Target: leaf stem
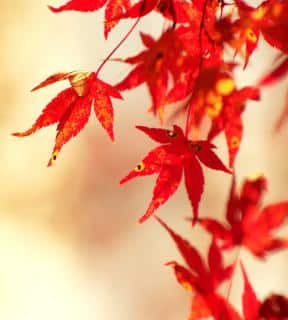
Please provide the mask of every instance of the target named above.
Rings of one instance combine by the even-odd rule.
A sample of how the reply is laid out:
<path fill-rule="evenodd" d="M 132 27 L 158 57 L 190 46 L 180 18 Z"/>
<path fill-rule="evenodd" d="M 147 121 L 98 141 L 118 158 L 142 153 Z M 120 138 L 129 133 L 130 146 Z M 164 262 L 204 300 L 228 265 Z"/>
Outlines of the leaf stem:
<path fill-rule="evenodd" d="M 120 41 L 101 63 L 96 71 L 96 75 L 98 76 L 98 75 L 106 63 L 112 56 L 120 47 L 127 39 L 131 34 L 134 30 L 138 24 L 141 18 L 141 16 L 139 16 L 123 38 Z"/>

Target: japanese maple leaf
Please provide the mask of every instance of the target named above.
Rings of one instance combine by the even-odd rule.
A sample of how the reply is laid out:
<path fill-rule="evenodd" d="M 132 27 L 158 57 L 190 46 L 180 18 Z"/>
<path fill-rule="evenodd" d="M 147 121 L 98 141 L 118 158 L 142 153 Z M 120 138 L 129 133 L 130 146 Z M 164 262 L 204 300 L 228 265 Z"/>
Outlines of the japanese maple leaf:
<path fill-rule="evenodd" d="M 50 10 L 56 13 L 71 10 L 85 12 L 97 11 L 106 5 L 105 12 L 105 27 L 104 34 L 106 38 L 111 29 L 122 19 L 131 18 L 137 18 L 145 16 L 154 10 L 160 13 L 167 18 L 172 19 L 176 25 L 176 22 L 182 23 L 188 21 L 187 14 L 191 12 L 192 5 L 189 1 L 177 0 L 140 0 L 132 5 L 130 0 L 71 0 L 59 7 L 48 6 Z"/>
<path fill-rule="evenodd" d="M 169 6 L 167 5 L 173 6 L 172 2 L 174 1 L 172 0 L 139 0 L 139 1 L 129 8 L 123 15 L 124 18 L 134 18 L 141 17 L 146 15 L 156 8 L 160 1 L 163 3 L 163 6 Z"/>
<path fill-rule="evenodd" d="M 132 57 L 125 59 L 124 62 L 131 64 L 135 64 L 136 66 L 121 82 L 116 85 L 117 89 L 122 91 L 132 89 L 146 82 L 152 98 L 153 110 L 156 114 L 161 108 L 162 104 L 167 92 L 169 75 L 175 84 L 189 66 L 191 67 L 191 58 L 184 48 L 182 43 L 177 34 L 174 30 L 169 29 L 156 41 L 148 34 L 141 33 L 141 38 L 143 43 L 147 49 Z"/>
<path fill-rule="evenodd" d="M 212 140 L 222 132 L 225 134 L 229 155 L 229 164 L 232 168 L 236 156 L 240 147 L 243 131 L 242 115 L 245 110 L 247 100 L 259 100 L 259 89 L 254 87 L 245 87 L 239 90 L 236 85 L 230 70 L 233 66 L 222 64 L 221 66 L 217 65 L 211 67 L 203 68 L 199 75 L 197 84 L 194 88 L 188 109 L 192 110 L 189 125 L 189 131 L 200 131 L 202 124 L 207 117 L 211 120 L 211 127 L 208 134 L 208 140 Z"/>
<path fill-rule="evenodd" d="M 288 54 L 288 5 L 287 1 L 279 0 L 270 0 L 268 1 L 264 1 L 261 8 L 265 13 L 263 19 L 263 24 L 261 28 L 262 35 L 269 44 L 274 47 L 286 54 Z"/>
<path fill-rule="evenodd" d="M 212 169 L 219 170 L 229 173 L 232 173 L 224 165 L 212 149 L 216 147 L 206 140 L 190 141 L 185 137 L 181 128 L 175 125 L 173 131 L 155 128 L 149 128 L 142 126 L 135 127 L 142 131 L 155 141 L 162 144 L 155 148 L 125 177 L 120 182 L 121 184 L 135 177 L 149 175 L 159 173 L 153 193 L 153 197 L 146 212 L 139 220 L 142 223 L 151 216 L 158 207 L 166 202 L 174 193 L 178 188 L 184 170 L 184 177 L 187 193 L 193 209 L 194 219 L 195 223 L 198 216 L 198 209 L 199 203 L 204 186 L 204 180 L 203 171 L 200 164 L 201 163 Z"/>
<path fill-rule="evenodd" d="M 262 34 L 267 42 L 271 45 L 286 53 L 288 52 L 287 38 L 288 36 L 287 29 L 288 31 L 288 4 L 281 0 L 273 0 L 263 1 L 259 6 L 255 8 L 247 4 L 242 0 L 235 0 L 235 3 L 238 8 L 239 19 L 232 23 L 230 29 L 234 36 L 234 40 L 229 42 L 235 49 L 237 54 L 244 45 L 245 47 L 244 60 L 245 60 L 244 65 L 245 68 L 251 55 L 257 47 L 260 34 Z"/>
<path fill-rule="evenodd" d="M 186 13 L 189 24 L 182 25 L 175 30 L 179 39 L 180 39 L 187 56 L 192 58 L 186 62 L 187 67 L 185 70 L 181 69 L 181 76 L 174 83 L 168 93 L 163 103 L 163 106 L 183 100 L 192 95 L 194 96 L 195 86 L 202 70 L 206 68 L 212 68 L 224 64 L 223 57 L 223 47 L 222 43 L 217 43 L 213 38 L 213 32 L 215 28 L 216 17 L 216 13 L 219 6 L 219 1 L 206 1 L 200 0 L 191 2 L 191 8 L 187 8 Z"/>
<path fill-rule="evenodd" d="M 243 276 L 244 282 L 244 288 L 242 296 L 242 306 L 243 310 L 244 320 L 283 320 L 288 319 L 288 298 L 284 296 L 277 294 L 272 294 L 266 298 L 263 302 L 259 301 L 250 282 L 245 269 L 241 262 L 241 268 Z"/>
<path fill-rule="evenodd" d="M 201 47 L 199 43 L 199 30 L 196 29 L 190 26 L 181 26 L 175 30 L 178 37 L 181 41 L 187 56 L 192 58 L 186 60 L 184 66 L 188 66 L 185 69 L 181 68 L 181 75 L 174 84 L 167 94 L 163 103 L 165 106 L 185 99 L 190 96 L 195 94 L 198 88 L 195 85 L 198 78 L 200 83 L 198 87 L 203 87 L 207 88 L 211 82 L 210 79 L 215 72 L 208 71 L 209 75 L 205 76 L 205 70 L 215 70 L 221 66 L 225 65 L 223 58 L 223 47 L 212 41 L 204 32 L 201 37 Z M 200 66 L 200 60 L 202 65 L 201 70 L 199 70 Z M 199 80 L 203 78 L 203 81 Z"/>
<path fill-rule="evenodd" d="M 247 5 L 244 1 L 240 0 L 236 0 L 235 3 L 238 7 L 239 19 L 232 24 L 231 30 L 237 37 L 234 42 L 229 42 L 234 46 L 236 55 L 239 52 L 243 46 L 245 46 L 244 53 L 244 69 L 247 65 L 250 57 L 257 47 L 259 39 L 260 33 L 260 24 L 262 16 L 259 20 L 257 13 L 261 11 L 261 9 L 251 7 Z"/>
<path fill-rule="evenodd" d="M 174 23 L 185 23 L 189 22 L 192 18 L 193 15 L 194 19 L 196 14 L 197 14 L 197 8 L 195 8 L 194 0 L 193 2 L 189 1 L 177 0 L 159 0 L 157 5 L 155 9 L 156 12 L 158 12 L 164 16 L 165 18 L 173 20 Z"/>
<path fill-rule="evenodd" d="M 88 121 L 93 104 L 96 117 L 107 132 L 112 140 L 114 140 L 113 127 L 113 111 L 111 97 L 121 99 L 120 93 L 112 86 L 99 79 L 94 72 L 84 72 L 76 71 L 68 73 L 58 73 L 51 76 L 31 90 L 34 91 L 59 81 L 68 79 L 70 82 L 70 87 L 62 91 L 47 104 L 45 108 L 30 129 L 23 132 L 13 133 L 18 137 L 24 137 L 32 134 L 41 128 L 58 123 L 55 144 L 48 166 L 52 165 L 57 158 L 60 151 L 65 143 L 67 143 L 71 138 L 76 136 L 84 127 Z"/>
<path fill-rule="evenodd" d="M 122 16 L 125 18 L 133 18 L 140 17 L 144 16 L 148 14 L 152 11 L 160 12 L 165 18 L 173 20 L 174 24 L 179 23 L 191 23 L 194 25 L 197 21 L 199 25 L 200 23 L 201 17 L 200 13 L 207 7 L 206 11 L 208 12 L 207 17 L 213 7 L 214 11 L 214 17 L 217 8 L 219 4 L 217 0 L 206 2 L 202 0 L 193 1 L 185 0 L 140 0 L 128 9 Z M 206 21 L 211 21 L 209 17 Z"/>
<path fill-rule="evenodd" d="M 105 38 L 107 38 L 109 33 L 118 23 L 121 18 L 122 13 L 128 10 L 131 6 L 130 0 L 72 0 L 57 8 L 50 6 L 48 7 L 52 12 L 56 13 L 69 10 L 81 11 L 82 12 L 89 12 L 96 11 L 102 8 L 106 4 L 105 10 L 104 33 Z"/>
<path fill-rule="evenodd" d="M 283 55 L 283 60 L 281 55 L 280 60 L 280 62 L 272 71 L 267 74 L 260 80 L 259 85 L 259 86 L 263 87 L 272 85 L 276 83 L 286 76 L 287 76 L 288 72 L 288 59 L 287 55 Z M 276 123 L 275 128 L 276 131 L 280 130 L 287 121 L 288 117 L 288 89 L 287 91 L 286 96 L 285 106 Z"/>
<path fill-rule="evenodd" d="M 69 10 L 85 12 L 94 11 L 101 9 L 105 4 L 105 3 L 110 0 L 71 0 L 59 7 L 48 6 L 51 11 L 56 13 L 64 11 L 69 11 Z"/>
<path fill-rule="evenodd" d="M 160 223 L 167 231 L 174 241 L 187 266 L 183 266 L 174 261 L 168 263 L 166 264 L 173 267 L 176 278 L 180 285 L 189 291 L 192 296 L 192 304 L 189 316 L 189 320 L 193 320 L 205 318 L 212 316 L 218 320 L 224 319 L 227 320 L 240 320 L 241 318 L 228 301 L 217 293 L 217 289 L 223 282 L 231 277 L 233 266 L 224 267 L 222 254 L 214 239 L 212 241 L 208 253 L 208 266 L 201 255 L 199 253 L 196 248 L 174 231 L 165 223 L 161 219 L 157 218 Z"/>
<path fill-rule="evenodd" d="M 224 132 L 229 154 L 229 165 L 231 168 L 234 164 L 235 158 L 239 150 L 242 139 L 243 129 L 242 115 L 245 110 L 247 100 L 259 100 L 260 96 L 259 89 L 254 87 L 245 87 L 239 90 L 235 89 L 230 92 L 229 86 L 232 85 L 232 78 L 225 78 L 218 80 L 216 85 L 217 93 L 214 97 L 210 90 L 210 96 L 207 96 L 208 109 L 206 111 L 212 120 L 212 124 L 208 135 L 208 139 L 212 139 L 222 132 Z"/>
<path fill-rule="evenodd" d="M 215 237 L 222 240 L 223 248 L 228 249 L 238 245 L 246 247 L 251 253 L 260 258 L 264 258 L 266 254 L 272 251 L 288 247 L 288 239 L 279 237 L 273 235 L 273 231 L 280 227 L 288 216 L 288 201 L 284 201 L 268 205 L 262 209 L 260 204 L 263 193 L 266 189 L 267 181 L 262 175 L 255 178 L 246 179 L 242 187 L 240 195 L 237 194 L 235 188 L 235 181 L 233 180 L 227 205 L 226 216 L 227 221 L 223 224 L 216 220 L 211 218 L 206 218 L 200 219 L 201 225 L 210 233 Z"/>
<path fill-rule="evenodd" d="M 130 0 L 109 0 L 106 6 L 105 11 L 104 33 L 106 40 L 110 32 L 118 23 L 121 18 L 120 17 L 122 13 L 130 8 L 131 6 Z"/>

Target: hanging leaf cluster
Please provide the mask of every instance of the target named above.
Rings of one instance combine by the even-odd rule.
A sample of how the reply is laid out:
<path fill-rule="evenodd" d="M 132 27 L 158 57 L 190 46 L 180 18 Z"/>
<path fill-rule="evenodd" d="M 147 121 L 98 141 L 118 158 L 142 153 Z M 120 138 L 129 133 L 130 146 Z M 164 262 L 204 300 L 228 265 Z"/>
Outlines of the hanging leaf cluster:
<path fill-rule="evenodd" d="M 56 138 L 48 166 L 55 162 L 63 146 L 80 132 L 87 123 L 93 108 L 98 121 L 110 138 L 114 141 L 114 99 L 123 99 L 126 90 L 132 90 L 142 85 L 147 87 L 150 97 L 149 111 L 156 119 L 159 125 L 152 128 L 142 125 L 135 126 L 157 144 L 120 182 L 121 184 L 140 176 L 157 175 L 151 201 L 139 221 L 143 222 L 154 216 L 174 241 L 186 265 L 173 261 L 166 263 L 174 270 L 177 282 L 191 294 L 191 307 L 188 320 L 196 320 L 211 317 L 217 320 L 265 320 L 288 319 L 288 297 L 275 292 L 262 301 L 258 298 L 250 282 L 243 263 L 238 264 L 239 257 L 230 265 L 224 264 L 225 252 L 244 248 L 258 259 L 264 259 L 272 253 L 288 247 L 288 237 L 278 235 L 279 228 L 286 223 L 288 212 L 288 200 L 262 206 L 262 196 L 267 189 L 268 181 L 263 175 L 244 179 L 241 191 L 237 191 L 235 166 L 245 131 L 243 116 L 247 108 L 251 108 L 251 101 L 260 101 L 262 90 L 288 78 L 288 2 L 284 0 L 265 0 L 256 7 L 241 0 L 227 1 L 220 0 L 71 0 L 56 7 L 48 6 L 52 13 L 62 13 L 66 11 L 94 12 L 104 8 L 104 36 L 106 40 L 113 35 L 113 29 L 124 20 L 134 20 L 132 26 L 117 45 L 98 67 L 96 71 L 92 70 L 62 72 L 51 75 L 32 90 L 37 90 L 60 81 L 68 81 L 68 87 L 56 95 L 44 108 L 40 115 L 28 130 L 12 134 L 18 137 L 28 136 L 47 126 L 56 125 Z M 206 256 L 201 255 L 196 247 L 183 238 L 155 214 L 156 210 L 167 202 L 177 190 L 183 179 L 191 209 L 192 226 L 199 226 L 211 235 L 211 242 Z M 147 18 L 154 13 L 165 23 L 160 36 L 154 37 L 144 31 L 138 31 L 143 48 L 129 57 L 117 57 L 112 60 L 130 66 L 129 72 L 117 83 L 104 83 L 99 74 L 115 52 L 139 26 L 139 21 Z M 232 183 L 223 221 L 199 213 L 205 184 L 204 167 L 227 174 L 226 178 L 232 177 Z M 256 83 L 251 83 L 241 87 L 237 84 L 235 73 L 240 69 L 248 70 L 251 60 L 258 50 L 260 39 L 275 50 L 276 56 L 271 69 Z M 220 293 L 219 289 L 224 282 L 231 284 L 237 265 L 242 269 L 243 281 L 242 312 L 237 311 L 229 302 L 229 297 Z M 214 138 L 222 135 L 226 140 L 228 165 L 224 163 L 217 154 Z M 276 130 L 282 129 L 288 121 L 288 98 L 275 126 Z M 148 106 L 139 107 L 139 113 Z"/>

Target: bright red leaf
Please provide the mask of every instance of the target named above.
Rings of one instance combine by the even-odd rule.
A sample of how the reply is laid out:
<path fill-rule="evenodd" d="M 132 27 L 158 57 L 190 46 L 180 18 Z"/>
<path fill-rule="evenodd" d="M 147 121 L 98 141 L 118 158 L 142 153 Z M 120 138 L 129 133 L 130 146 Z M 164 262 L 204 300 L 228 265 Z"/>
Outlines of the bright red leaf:
<path fill-rule="evenodd" d="M 184 76 L 187 68 L 191 68 L 192 58 L 186 50 L 176 30 L 169 29 L 156 41 L 149 35 L 142 33 L 140 34 L 143 43 L 147 49 L 132 57 L 125 59 L 122 61 L 136 66 L 121 82 L 116 85 L 116 88 L 122 91 L 132 89 L 146 82 L 152 99 L 152 109 L 154 113 L 161 112 L 164 101 L 168 90 L 169 78 L 171 76 L 173 83 L 177 83 L 180 78 Z"/>
<path fill-rule="evenodd" d="M 200 222 L 205 229 L 218 239 L 223 240 L 223 248 L 228 249 L 238 245 L 242 245 L 255 255 L 262 258 L 271 251 L 277 250 L 288 247 L 288 239 L 274 236 L 273 232 L 281 226 L 288 216 L 288 201 L 271 204 L 261 209 L 261 201 L 263 193 L 266 189 L 266 180 L 262 175 L 254 179 L 247 179 L 244 183 L 240 195 L 236 194 L 235 183 L 233 182 L 227 207 L 226 218 L 228 223 L 222 224 L 217 220 L 210 218 L 206 218 L 200 219 Z"/>
<path fill-rule="evenodd" d="M 142 17 L 154 11 L 155 11 L 163 15 L 164 17 L 173 21 L 174 25 L 177 23 L 185 23 L 189 22 L 196 17 L 198 12 L 202 10 L 195 3 L 197 4 L 197 0 L 192 2 L 188 0 L 139 0 L 124 13 L 121 16 L 121 18 L 137 18 Z"/>
<path fill-rule="evenodd" d="M 218 35 L 218 39 L 226 42 L 235 49 L 235 54 L 241 52 L 244 56 L 244 67 L 246 67 L 250 57 L 256 48 L 257 48 L 260 34 L 262 34 L 269 44 L 285 53 L 288 52 L 287 38 L 288 36 L 287 29 L 288 31 L 288 4 L 282 0 L 270 0 L 264 1 L 257 7 L 252 7 L 242 0 L 235 0 L 235 4 L 238 10 L 238 14 L 239 18 L 234 21 L 229 16 L 224 18 L 217 22 L 216 31 L 215 35 Z"/>
<path fill-rule="evenodd" d="M 218 98 L 211 96 L 210 104 L 208 107 L 207 111 L 212 120 L 212 124 L 208 135 L 208 139 L 212 139 L 222 132 L 224 132 L 229 154 L 229 165 L 231 168 L 234 164 L 235 158 L 239 150 L 242 139 L 244 127 L 242 121 L 242 115 L 245 110 L 247 100 L 259 100 L 260 96 L 259 89 L 252 87 L 245 87 L 239 90 L 236 89 L 229 93 L 220 92 L 225 88 L 225 81 L 229 82 L 233 79 L 225 78 L 218 82 Z"/>
<path fill-rule="evenodd" d="M 222 64 L 202 69 L 197 82 L 197 86 L 193 88 L 191 101 L 188 109 L 192 110 L 190 119 L 189 128 L 190 131 L 199 131 L 205 119 L 208 118 L 211 120 L 211 127 L 208 133 L 208 140 L 212 140 L 222 132 L 225 134 L 226 141 L 229 154 L 229 165 L 232 167 L 240 147 L 243 131 L 242 115 L 245 110 L 246 104 L 248 100 L 259 100 L 260 96 L 259 89 L 254 87 L 245 87 L 241 89 L 237 89 L 233 78 L 231 72 L 234 66 L 226 64 Z"/>
<path fill-rule="evenodd" d="M 118 23 L 121 18 L 120 17 L 124 11 L 128 10 L 131 7 L 130 0 L 109 0 L 107 3 L 105 10 L 104 32 L 104 35 L 107 40 L 107 38 L 110 32 Z"/>
<path fill-rule="evenodd" d="M 221 66 L 224 70 L 227 66 L 223 60 L 223 47 L 212 41 L 210 37 L 204 32 L 201 37 L 201 42 L 199 38 L 199 29 L 189 26 L 181 26 L 175 31 L 185 50 L 187 58 L 181 69 L 181 75 L 174 84 L 167 94 L 167 95 L 163 104 L 166 105 L 180 101 L 197 94 L 198 89 L 206 89 L 212 85 L 210 79 L 214 76 L 215 70 Z M 202 65 L 201 70 L 200 69 L 200 60 Z"/>
<path fill-rule="evenodd" d="M 92 105 L 93 105 L 96 116 L 103 127 L 107 132 L 112 140 L 114 140 L 113 127 L 113 111 L 111 97 L 121 99 L 120 93 L 110 85 L 97 78 L 95 72 L 80 72 L 76 71 L 68 73 L 59 73 L 51 76 L 34 88 L 32 91 L 34 91 L 61 80 L 69 80 L 71 86 L 58 94 L 55 98 L 50 101 L 30 129 L 23 132 L 14 133 L 13 135 L 20 137 L 28 136 L 42 128 L 53 124 L 58 123 L 55 144 L 52 155 L 48 163 L 48 167 L 53 164 L 64 144 L 77 135 L 81 131 L 88 121 L 90 114 Z"/>
<path fill-rule="evenodd" d="M 50 6 L 48 7 L 52 12 L 57 13 L 64 11 L 71 10 L 85 12 L 89 12 L 96 11 L 100 9 L 106 5 L 105 10 L 104 33 L 105 38 L 107 38 L 110 32 L 118 23 L 121 18 L 121 15 L 128 10 L 131 6 L 130 0 L 72 0 L 57 8 Z"/>
<path fill-rule="evenodd" d="M 262 11 L 265 12 L 263 22 L 263 26 L 261 27 L 261 31 L 266 41 L 272 46 L 278 49 L 284 53 L 288 55 L 288 41 L 287 43 L 288 35 L 288 5 L 287 1 L 279 0 L 271 0 L 267 1 L 264 1 L 262 5 Z"/>
<path fill-rule="evenodd" d="M 85 12 L 94 11 L 98 10 L 103 7 L 108 0 L 71 0 L 67 2 L 67 3 L 56 8 L 57 7 L 48 6 L 51 11 L 56 13 L 69 10 Z"/>
<path fill-rule="evenodd" d="M 137 126 L 138 129 L 142 131 L 155 141 L 163 145 L 154 149 L 125 177 L 120 182 L 121 184 L 137 176 L 150 175 L 155 173 L 159 173 L 153 193 L 153 198 L 145 214 L 140 218 L 140 222 L 143 222 L 151 216 L 158 207 L 166 202 L 171 195 L 177 190 L 181 180 L 184 168 L 184 173 L 186 189 L 193 209 L 194 219 L 194 223 L 197 219 L 199 202 L 203 191 L 204 181 L 203 173 L 200 163 L 212 169 L 219 170 L 229 173 L 232 173 L 224 165 L 214 152 L 213 149 L 215 146 L 205 140 L 193 141 L 189 140 L 185 137 L 181 128 L 175 125 L 173 131 L 163 129 L 149 128 L 142 126 Z"/>

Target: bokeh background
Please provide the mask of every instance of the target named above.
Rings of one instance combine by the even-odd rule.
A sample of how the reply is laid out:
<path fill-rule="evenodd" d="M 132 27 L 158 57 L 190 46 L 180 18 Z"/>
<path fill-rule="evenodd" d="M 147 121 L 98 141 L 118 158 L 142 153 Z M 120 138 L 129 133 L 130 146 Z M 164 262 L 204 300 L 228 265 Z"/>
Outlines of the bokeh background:
<path fill-rule="evenodd" d="M 45 167 L 54 143 L 55 127 L 44 129 L 31 137 L 20 139 L 13 137 L 9 133 L 28 128 L 48 101 L 67 84 L 57 84 L 32 94 L 29 90 L 53 72 L 83 69 L 94 70 L 124 34 L 131 22 L 124 22 L 112 32 L 108 42 L 104 42 L 102 34 L 103 10 L 91 14 L 67 13 L 56 15 L 48 11 L 46 0 L 0 1 L 1 34 L 0 85 L 1 114 L 0 121 L 0 177 L 0 319 L 5 320 L 75 320 L 186 319 L 190 303 L 188 294 L 176 283 L 170 269 L 163 264 L 167 261 L 180 258 L 168 236 L 153 219 L 142 225 L 137 225 L 137 219 L 144 211 L 150 199 L 155 177 L 136 180 L 120 187 L 118 180 L 131 169 L 154 144 L 134 129 L 135 124 L 158 125 L 147 111 L 150 101 L 145 87 L 125 94 L 125 101 L 115 101 L 116 123 L 115 121 L 116 143 L 112 144 L 93 115 L 84 131 L 64 148 L 55 166 L 51 168 Z M 269 192 L 264 199 L 267 203 L 287 198 L 288 175 L 287 156 L 287 126 L 279 133 L 273 135 L 273 127 L 284 103 L 287 80 L 264 91 L 261 103 L 250 103 L 244 116 L 246 125 L 244 139 L 236 166 L 239 183 L 244 176 L 257 172 L 264 172 L 269 180 Z M 264 263 L 255 262 L 244 250 L 241 254 L 260 297 L 276 291 L 288 294 L 287 253 L 275 254 Z M 195 243 L 204 253 L 209 243 L 209 237 L 197 228 L 193 229 L 184 219 L 192 213 L 184 189 L 182 186 L 174 197 L 158 212 L 171 226 Z M 231 178 L 221 173 L 206 170 L 206 190 L 202 199 L 201 214 L 222 216 Z M 240 85 L 253 84 L 270 67 L 274 51 L 261 43 L 245 73 L 239 71 L 238 78 Z M 105 66 L 101 75 L 103 79 L 115 83 L 129 71 L 127 66 L 111 62 Z M 161 33 L 163 22 L 156 14 L 142 20 L 138 29 L 156 35 Z M 123 57 L 136 52 L 141 48 L 138 33 L 134 33 L 114 57 Z M 240 308 L 241 279 L 238 271 L 233 282 L 231 300 Z M 227 152 L 223 137 L 216 141 L 222 158 L 227 161 Z M 51 0 L 48 4 L 59 5 L 61 0 Z"/>

